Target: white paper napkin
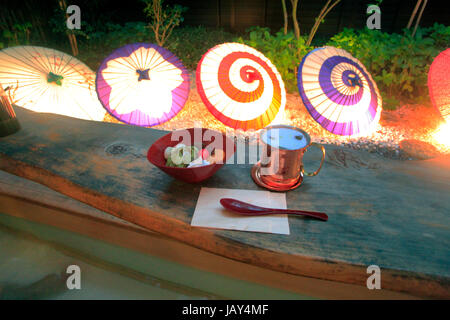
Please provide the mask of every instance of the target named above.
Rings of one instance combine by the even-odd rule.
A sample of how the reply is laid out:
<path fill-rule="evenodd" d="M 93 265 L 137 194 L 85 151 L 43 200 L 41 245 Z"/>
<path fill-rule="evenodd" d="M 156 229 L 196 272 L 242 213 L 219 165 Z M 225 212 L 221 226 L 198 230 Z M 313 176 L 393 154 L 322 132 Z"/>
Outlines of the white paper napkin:
<path fill-rule="evenodd" d="M 262 191 L 235 189 L 205 188 L 201 188 L 200 193 L 191 223 L 192 226 L 225 229 L 259 232 L 282 234 L 290 235 L 287 215 L 251 216 L 242 216 L 223 208 L 219 201 L 222 198 L 232 198 L 254 204 L 260 206 L 273 208 L 286 209 L 286 198 L 285 193 L 278 193 L 267 191 Z"/>

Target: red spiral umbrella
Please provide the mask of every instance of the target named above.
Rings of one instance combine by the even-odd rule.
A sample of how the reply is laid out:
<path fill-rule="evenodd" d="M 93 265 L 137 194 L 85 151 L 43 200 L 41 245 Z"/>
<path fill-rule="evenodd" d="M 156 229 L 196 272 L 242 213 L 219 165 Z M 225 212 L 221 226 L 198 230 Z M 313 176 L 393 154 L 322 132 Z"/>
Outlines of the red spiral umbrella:
<path fill-rule="evenodd" d="M 247 130 L 251 129 L 258 130 L 268 125 L 276 118 L 278 114 L 282 115 L 286 102 L 286 94 L 283 81 L 275 66 L 263 54 L 252 48 L 243 44 L 235 43 L 225 43 L 216 46 L 209 50 L 202 58 L 197 68 L 196 77 L 197 89 L 202 100 L 209 110 L 219 121 L 232 128 Z"/>
<path fill-rule="evenodd" d="M 450 52 L 450 48 L 449 48 L 442 52 L 436 57 L 431 65 L 430 70 L 428 76 L 428 84 L 430 97 L 434 106 L 437 108 L 443 117 L 447 122 L 450 122 Z"/>

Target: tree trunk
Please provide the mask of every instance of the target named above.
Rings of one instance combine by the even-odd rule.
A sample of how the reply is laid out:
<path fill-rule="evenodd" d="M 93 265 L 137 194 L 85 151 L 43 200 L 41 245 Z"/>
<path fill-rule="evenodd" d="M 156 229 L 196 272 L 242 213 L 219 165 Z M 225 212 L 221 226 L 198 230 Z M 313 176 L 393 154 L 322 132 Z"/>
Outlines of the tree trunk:
<path fill-rule="evenodd" d="M 284 23 L 284 28 L 283 30 L 285 35 L 287 35 L 288 29 L 288 15 L 287 11 L 286 4 L 285 0 L 281 0 L 282 4 L 283 11 Z"/>
<path fill-rule="evenodd" d="M 221 0 L 217 0 L 216 3 L 217 8 L 216 9 L 216 26 L 220 28 L 221 26 Z"/>
<path fill-rule="evenodd" d="M 72 52 L 73 55 L 76 56 L 79 54 L 78 49 L 76 37 L 72 32 L 68 31 L 66 32 L 71 46 Z M 69 17 L 67 13 L 67 5 L 65 0 L 60 0 L 59 3 L 59 5 L 61 9 L 65 14 L 66 18 L 68 19 Z"/>
<path fill-rule="evenodd" d="M 422 1 L 423 0 L 418 0 L 411 16 L 407 26 L 407 27 L 405 28 L 410 29 L 411 26 L 415 16 L 417 12 Z"/>
<path fill-rule="evenodd" d="M 421 9 L 418 17 L 416 21 L 416 22 L 412 35 L 412 37 L 414 37 L 420 21 L 424 10 L 427 4 L 427 1 L 429 0 L 424 0 L 423 5 Z"/>
<path fill-rule="evenodd" d="M 291 0 L 292 8 L 292 16 L 294 28 L 295 35 L 298 40 L 300 37 L 300 29 L 297 17 L 297 12 L 298 0 Z"/>
<path fill-rule="evenodd" d="M 231 0 L 231 5 L 230 22 L 230 27 L 232 31 L 235 31 L 235 24 L 236 20 L 235 17 L 236 13 L 235 6 L 235 0 Z"/>
<path fill-rule="evenodd" d="M 321 23 L 325 17 L 341 0 L 336 0 L 330 7 L 331 0 L 328 0 L 324 7 L 322 9 L 319 15 L 316 19 L 315 23 L 309 35 L 306 45 L 311 45 L 311 43 Z"/>

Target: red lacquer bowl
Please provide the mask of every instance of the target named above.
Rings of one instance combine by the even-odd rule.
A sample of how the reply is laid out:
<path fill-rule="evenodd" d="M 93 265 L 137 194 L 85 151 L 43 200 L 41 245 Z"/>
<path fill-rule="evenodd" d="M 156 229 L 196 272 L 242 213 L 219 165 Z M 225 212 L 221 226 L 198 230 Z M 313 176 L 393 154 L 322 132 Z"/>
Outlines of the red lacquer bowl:
<path fill-rule="evenodd" d="M 234 141 L 222 133 L 217 131 L 203 128 L 190 128 L 171 132 L 160 138 L 152 144 L 148 151 L 147 156 L 148 161 L 169 175 L 177 179 L 190 183 L 195 183 L 200 182 L 209 178 L 222 167 L 229 158 L 235 153 L 236 147 Z M 173 147 L 179 143 L 187 145 L 194 145 L 201 148 L 205 148 L 212 151 L 214 147 L 221 148 L 224 152 L 224 158 L 221 162 L 199 167 L 185 168 L 169 167 L 165 165 L 166 161 L 164 157 L 164 150 L 168 147 Z"/>

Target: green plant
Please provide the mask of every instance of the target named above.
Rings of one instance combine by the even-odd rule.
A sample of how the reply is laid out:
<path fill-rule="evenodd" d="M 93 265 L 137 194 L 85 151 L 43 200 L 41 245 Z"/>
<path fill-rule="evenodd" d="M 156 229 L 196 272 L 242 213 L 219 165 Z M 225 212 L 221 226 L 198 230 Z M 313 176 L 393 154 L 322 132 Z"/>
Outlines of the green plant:
<path fill-rule="evenodd" d="M 434 40 L 434 44 L 438 50 L 442 51 L 443 50 L 449 47 L 450 43 L 450 26 L 446 26 L 441 24 L 435 23 L 432 27 L 424 29 L 423 30 L 424 31 L 429 34 L 427 35 Z M 419 30 L 419 32 L 422 31 L 422 30 Z"/>
<path fill-rule="evenodd" d="M 102 46 L 107 47 L 113 49 L 130 43 L 137 42 L 142 42 L 151 41 L 155 40 L 152 38 L 153 34 L 149 32 L 147 28 L 146 23 L 142 22 L 128 22 L 123 25 L 108 23 L 105 26 L 104 30 L 93 32 L 88 35 L 89 43 L 92 45 Z"/>
<path fill-rule="evenodd" d="M 13 25 L 11 29 L 4 26 L 2 27 L 3 31 L 2 36 L 7 46 L 30 44 L 30 37 L 32 25 L 29 21 L 21 24 L 17 23 Z"/>
<path fill-rule="evenodd" d="M 269 28 L 252 27 L 254 28 L 249 29 L 249 39 L 245 39 L 241 37 L 237 39 L 238 42 L 246 44 L 262 52 L 266 57 L 270 59 L 280 73 L 289 92 L 297 91 L 296 82 L 296 74 L 298 65 L 304 55 L 314 48 L 310 46 L 306 45 L 306 39 L 302 35 L 298 40 L 292 31 L 286 34 L 281 30 L 274 35 L 271 34 Z"/>
<path fill-rule="evenodd" d="M 347 50 L 364 64 L 377 84 L 382 94 L 384 109 L 395 109 L 401 100 L 422 102 L 427 98 L 428 92 L 426 84 L 428 69 L 434 58 L 450 41 L 450 28 L 437 24 L 430 28 L 419 28 L 415 36 L 409 30 L 405 30 L 405 34 L 390 34 L 376 30 L 370 30 L 366 29 L 357 31 L 351 29 L 347 29 L 331 38 L 327 44 L 333 46 Z"/>
<path fill-rule="evenodd" d="M 186 67 L 191 70 L 196 70 L 197 65 L 203 54 L 204 54 L 211 48 L 221 43 L 233 41 L 234 35 L 221 29 L 209 28 L 200 26 L 196 27 L 186 27 L 175 29 L 170 39 L 166 44 L 167 48 L 176 54 L 183 62 Z"/>
<path fill-rule="evenodd" d="M 170 36 L 174 28 L 180 25 L 183 20 L 182 14 L 188 9 L 180 5 L 169 6 L 163 7 L 163 0 L 141 0 L 147 5 L 144 9 L 144 13 L 149 17 L 151 21 L 148 26 L 154 33 L 155 39 L 158 45 L 163 46 L 167 40 Z"/>

